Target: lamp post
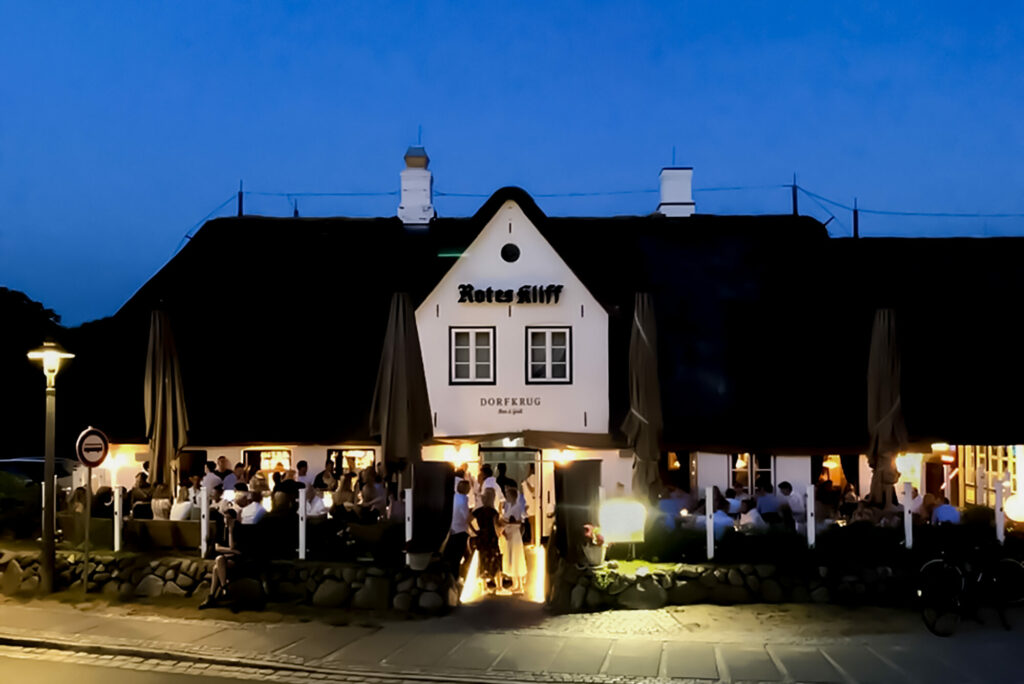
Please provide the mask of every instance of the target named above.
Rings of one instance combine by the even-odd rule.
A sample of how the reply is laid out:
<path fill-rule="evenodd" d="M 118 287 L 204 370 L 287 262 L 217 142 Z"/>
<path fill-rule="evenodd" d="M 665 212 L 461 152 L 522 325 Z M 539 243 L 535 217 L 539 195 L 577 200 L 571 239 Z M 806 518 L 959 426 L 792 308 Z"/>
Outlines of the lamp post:
<path fill-rule="evenodd" d="M 41 362 L 47 382 L 46 394 L 45 461 L 44 466 L 43 489 L 44 502 L 42 526 L 42 548 L 40 570 L 41 589 L 45 593 L 52 593 L 54 580 L 55 548 L 54 532 L 55 522 L 55 394 L 55 379 L 63 360 L 74 358 L 73 354 L 69 353 L 56 343 L 47 341 L 38 349 L 28 352 L 28 359 Z"/>

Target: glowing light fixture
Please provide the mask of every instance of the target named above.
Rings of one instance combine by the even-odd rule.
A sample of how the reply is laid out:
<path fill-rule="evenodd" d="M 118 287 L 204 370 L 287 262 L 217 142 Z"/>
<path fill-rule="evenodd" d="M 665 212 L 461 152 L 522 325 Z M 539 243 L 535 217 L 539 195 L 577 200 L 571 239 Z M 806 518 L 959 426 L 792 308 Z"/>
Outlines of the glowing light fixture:
<path fill-rule="evenodd" d="M 738 455 L 735 465 L 735 468 L 738 469 L 746 468 L 748 465 L 746 458 L 749 455 L 742 453 Z"/>
<path fill-rule="evenodd" d="M 543 603 L 545 600 L 545 589 L 547 568 L 546 559 L 546 549 L 541 545 L 536 545 L 533 550 L 534 558 L 534 569 L 529 591 L 529 599 L 536 603 Z"/>
<path fill-rule="evenodd" d="M 479 553 L 475 551 L 472 556 L 462 590 L 460 594 L 460 603 L 470 603 L 478 599 L 482 596 L 481 579 L 479 572 Z"/>
<path fill-rule="evenodd" d="M 1004 511 L 1007 517 L 1016 522 L 1024 522 L 1024 493 L 1018 491 L 1018 493 L 1014 494 L 1007 498 L 1004 504 Z"/>
<path fill-rule="evenodd" d="M 932 453 L 947 452 L 951 450 L 950 444 L 946 443 L 931 443 L 931 449 Z"/>
<path fill-rule="evenodd" d="M 44 373 L 47 379 L 47 387 L 55 387 L 55 379 L 63 360 L 68 359 L 72 359 L 75 355 L 68 352 L 55 342 L 49 341 L 43 343 L 43 347 L 30 351 L 27 356 L 31 360 L 36 360 L 41 361 Z"/>
<path fill-rule="evenodd" d="M 647 514 L 647 508 L 643 503 L 631 499 L 613 498 L 605 501 L 600 505 L 599 514 L 601 532 L 607 543 L 619 542 L 635 543 L 644 541 L 644 531 Z"/>

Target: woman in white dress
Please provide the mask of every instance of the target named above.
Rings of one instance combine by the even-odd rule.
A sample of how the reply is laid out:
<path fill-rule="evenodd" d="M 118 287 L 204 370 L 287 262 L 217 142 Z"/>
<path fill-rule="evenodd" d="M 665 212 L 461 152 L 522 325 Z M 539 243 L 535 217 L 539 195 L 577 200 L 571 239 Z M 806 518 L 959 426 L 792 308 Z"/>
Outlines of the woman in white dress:
<path fill-rule="evenodd" d="M 525 518 L 525 502 L 520 498 L 517 488 L 507 485 L 505 492 L 506 499 L 503 506 L 502 518 L 505 524 L 502 530 L 507 551 L 502 556 L 502 573 L 511 579 L 513 584 L 512 589 L 513 593 L 524 593 L 527 571 L 527 565 L 522 533 L 522 524 Z"/>

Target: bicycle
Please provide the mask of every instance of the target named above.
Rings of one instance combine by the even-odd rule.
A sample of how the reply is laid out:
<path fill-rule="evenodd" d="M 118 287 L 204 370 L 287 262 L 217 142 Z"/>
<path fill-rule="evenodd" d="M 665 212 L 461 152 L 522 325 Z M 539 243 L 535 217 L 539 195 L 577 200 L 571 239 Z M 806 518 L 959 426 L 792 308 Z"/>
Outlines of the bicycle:
<path fill-rule="evenodd" d="M 923 620 L 929 631 L 937 636 L 951 637 L 963 616 L 971 616 L 980 621 L 977 610 L 989 607 L 996 612 L 1004 629 L 1011 629 L 1007 613 L 1007 608 L 1024 602 L 1024 564 L 1012 558 L 992 558 L 983 554 L 978 560 L 979 549 L 975 548 L 974 560 L 965 559 L 958 564 L 950 560 L 945 551 L 922 566 L 919 572 L 917 594 Z"/>

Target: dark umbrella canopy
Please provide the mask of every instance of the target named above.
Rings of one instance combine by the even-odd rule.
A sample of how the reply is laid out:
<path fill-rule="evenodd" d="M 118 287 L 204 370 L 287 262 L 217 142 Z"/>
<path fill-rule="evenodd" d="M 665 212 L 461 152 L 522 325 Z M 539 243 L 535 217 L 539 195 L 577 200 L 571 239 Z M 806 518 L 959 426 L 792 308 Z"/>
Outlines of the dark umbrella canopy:
<path fill-rule="evenodd" d="M 882 502 L 900 477 L 895 464 L 895 455 L 904 449 L 908 440 L 901 403 L 901 388 L 900 354 L 897 341 L 894 311 L 890 309 L 878 309 L 876 313 L 872 333 L 868 369 L 868 401 L 867 410 L 870 441 L 868 460 L 872 469 L 871 488 L 871 499 L 876 502 Z"/>
<path fill-rule="evenodd" d="M 419 462 L 421 445 L 432 436 L 432 419 L 414 311 L 408 293 L 395 293 L 392 298 L 389 317 L 370 415 L 370 435 L 380 435 L 384 459 L 389 465 L 401 469 L 405 464 Z"/>
<path fill-rule="evenodd" d="M 663 423 L 657 362 L 657 346 L 655 320 L 650 295 L 638 292 L 635 297 L 635 306 L 629 350 L 629 384 L 630 410 L 622 426 L 628 442 L 635 454 L 633 481 L 633 493 L 639 497 L 648 497 L 659 476 L 658 460 Z"/>
<path fill-rule="evenodd" d="M 154 310 L 151 315 L 151 321 L 144 387 L 144 404 L 146 424 L 146 432 L 150 453 L 150 476 L 154 482 L 171 483 L 170 468 L 172 460 L 186 443 L 189 427 L 179 363 L 173 335 L 168 315 L 163 310 Z"/>

